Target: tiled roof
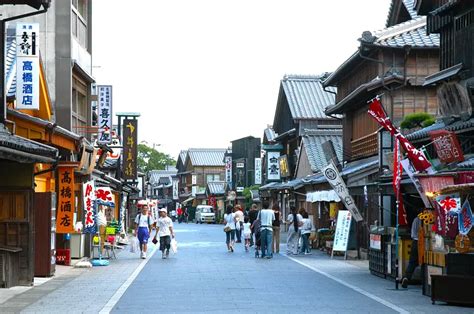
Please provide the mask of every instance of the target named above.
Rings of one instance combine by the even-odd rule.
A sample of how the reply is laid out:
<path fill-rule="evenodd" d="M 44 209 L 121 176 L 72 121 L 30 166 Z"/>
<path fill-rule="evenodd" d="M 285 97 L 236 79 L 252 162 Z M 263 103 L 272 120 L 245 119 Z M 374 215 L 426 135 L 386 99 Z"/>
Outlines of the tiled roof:
<path fill-rule="evenodd" d="M 406 135 L 406 138 L 411 141 L 430 137 L 429 136 L 429 132 L 431 131 L 443 129 L 454 132 L 470 128 L 474 128 L 474 117 L 466 121 L 460 120 L 454 121 L 446 124 L 443 120 L 438 120 L 432 125 L 422 129 L 416 131 Z"/>
<path fill-rule="evenodd" d="M 102 168 L 117 168 L 118 160 L 119 159 L 111 159 L 109 158 L 104 161 L 104 164 Z"/>
<path fill-rule="evenodd" d="M 153 170 L 148 173 L 148 181 L 151 185 L 156 186 L 160 185 L 161 184 L 169 184 L 171 181 L 171 177 L 177 174 L 177 170 Z"/>
<path fill-rule="evenodd" d="M 321 81 L 321 76 L 309 76 L 287 75 L 282 79 L 281 84 L 287 98 L 291 113 L 293 119 L 303 119 L 328 118 L 324 112 L 326 107 L 335 104 L 335 94 L 324 91 Z M 336 93 L 336 88 L 330 87 L 326 89 Z"/>
<path fill-rule="evenodd" d="M 440 43 L 439 34 L 434 34 L 426 35 L 426 17 L 422 17 L 417 17 L 411 20 L 373 33 L 376 38 L 373 44 L 378 46 L 395 47 L 401 48 L 404 46 L 408 45 L 419 48 L 438 48 Z"/>
<path fill-rule="evenodd" d="M 457 167 L 460 168 L 465 169 L 469 168 L 470 169 L 474 168 L 474 156 L 472 156 L 469 158 L 466 156 L 465 155 L 466 160 L 462 162 L 457 164 Z"/>
<path fill-rule="evenodd" d="M 405 8 L 412 19 L 417 17 L 418 15 L 415 9 L 415 0 L 402 0 L 402 3 L 404 7 Z M 393 11 L 395 8 L 395 1 L 392 0 L 391 3 L 388 16 L 387 19 L 386 26 L 388 27 L 390 23 L 394 23 L 391 21 L 391 17 L 392 17 L 394 12 Z"/>
<path fill-rule="evenodd" d="M 179 157 L 183 163 L 185 162 L 187 153 L 187 150 L 182 150 L 181 152 L 180 150 Z"/>
<path fill-rule="evenodd" d="M 306 151 L 311 168 L 314 173 L 318 171 L 327 165 L 327 163 L 322 145 L 325 141 L 332 140 L 338 159 L 342 161 L 342 130 L 305 130 L 305 134 L 302 138 L 304 147 Z"/>
<path fill-rule="evenodd" d="M 7 90 L 6 96 L 9 97 L 15 96 L 16 90 L 16 41 L 13 37 L 7 36 L 6 47 L 5 65 L 6 77 L 6 92 Z"/>
<path fill-rule="evenodd" d="M 218 181 L 219 182 L 208 182 L 207 184 L 209 193 L 213 195 L 224 195 L 226 190 L 226 184 L 227 183 Z"/>
<path fill-rule="evenodd" d="M 188 157 L 190 159 L 192 166 L 224 166 L 224 155 L 227 150 L 225 149 L 217 149 L 195 148 L 190 148 L 188 151 Z"/>

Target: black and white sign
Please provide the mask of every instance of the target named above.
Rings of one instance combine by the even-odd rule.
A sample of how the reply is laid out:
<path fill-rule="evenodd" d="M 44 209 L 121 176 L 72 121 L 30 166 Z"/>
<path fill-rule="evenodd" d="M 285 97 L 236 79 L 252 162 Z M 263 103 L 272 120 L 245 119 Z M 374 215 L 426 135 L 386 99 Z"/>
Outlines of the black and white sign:
<path fill-rule="evenodd" d="M 279 161 L 280 153 L 278 152 L 269 152 L 271 151 L 267 152 L 267 179 L 270 181 L 279 181 L 280 179 L 280 168 Z"/>
<path fill-rule="evenodd" d="M 112 144 L 112 137 L 111 133 L 112 127 L 112 86 L 108 85 L 99 85 L 98 88 L 98 137 L 97 142 L 100 144 Z"/>
<path fill-rule="evenodd" d="M 257 185 L 261 185 L 262 183 L 262 162 L 261 158 L 255 158 L 255 184 Z"/>
<path fill-rule="evenodd" d="M 232 157 L 230 156 L 226 156 L 225 159 L 225 182 L 229 185 L 231 186 L 232 184 Z"/>

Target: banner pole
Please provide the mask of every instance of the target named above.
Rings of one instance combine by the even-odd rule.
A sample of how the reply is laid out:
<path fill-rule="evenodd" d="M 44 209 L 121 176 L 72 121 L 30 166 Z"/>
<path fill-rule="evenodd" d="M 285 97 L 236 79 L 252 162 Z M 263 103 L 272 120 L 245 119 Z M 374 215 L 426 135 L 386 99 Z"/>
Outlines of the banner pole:
<path fill-rule="evenodd" d="M 396 273 L 395 282 L 395 289 L 398 290 L 399 288 L 399 241 L 398 237 L 399 231 L 399 196 L 396 196 L 396 221 L 395 240 L 396 248 L 395 269 Z"/>

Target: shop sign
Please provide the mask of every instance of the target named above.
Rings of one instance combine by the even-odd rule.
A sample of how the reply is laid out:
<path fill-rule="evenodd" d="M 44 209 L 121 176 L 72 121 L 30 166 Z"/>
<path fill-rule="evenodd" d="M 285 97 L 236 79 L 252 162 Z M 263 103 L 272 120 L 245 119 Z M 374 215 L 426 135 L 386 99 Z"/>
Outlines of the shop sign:
<path fill-rule="evenodd" d="M 16 93 L 16 109 L 30 109 L 39 110 L 40 101 L 39 100 L 40 93 L 39 88 L 40 63 L 39 62 L 39 23 L 31 23 L 27 24 L 23 23 L 18 23 L 16 26 L 16 35 L 17 49 L 16 54 L 17 58 L 16 73 L 17 80 Z"/>
<path fill-rule="evenodd" d="M 110 207 L 115 207 L 114 197 L 113 195 L 110 187 L 96 187 L 96 201 L 98 205 L 104 205 Z"/>
<path fill-rule="evenodd" d="M 272 181 L 279 181 L 280 179 L 280 172 L 279 159 L 280 153 L 278 152 L 267 152 L 267 180 Z"/>
<path fill-rule="evenodd" d="M 370 234 L 370 248 L 372 249 L 381 250 L 382 247 L 381 236 L 380 234 Z"/>
<path fill-rule="evenodd" d="M 232 184 L 232 157 L 230 156 L 226 156 L 225 159 L 225 182 L 229 185 L 231 186 Z"/>
<path fill-rule="evenodd" d="M 100 144 L 112 144 L 112 137 L 111 133 L 112 127 L 112 119 L 113 115 L 112 108 L 112 85 L 99 85 L 98 88 L 98 138 L 97 142 Z"/>
<path fill-rule="evenodd" d="M 445 187 L 454 184 L 454 178 L 451 176 L 419 176 L 418 179 L 425 192 L 435 193 L 439 191 Z"/>
<path fill-rule="evenodd" d="M 459 184 L 474 183 L 474 171 L 461 171 L 456 173 L 456 176 L 454 184 Z"/>
<path fill-rule="evenodd" d="M 93 234 L 96 233 L 96 222 L 95 224 L 96 217 L 94 200 L 95 198 L 95 185 L 93 180 L 83 183 L 84 215 L 84 228 L 83 233 L 89 233 Z"/>
<path fill-rule="evenodd" d="M 338 213 L 336 229 L 334 236 L 333 251 L 341 251 L 345 252 L 347 249 L 349 237 L 351 222 L 351 218 L 352 216 L 350 212 L 345 210 L 340 210 Z"/>
<path fill-rule="evenodd" d="M 279 161 L 281 177 L 283 177 L 285 178 L 290 176 L 288 164 L 288 159 L 286 155 L 284 155 L 279 157 Z"/>
<path fill-rule="evenodd" d="M 332 187 L 339 197 L 344 205 L 351 213 L 354 218 L 357 222 L 362 221 L 363 219 L 353 199 L 348 190 L 333 161 L 331 161 L 327 166 L 322 169 L 322 172 L 328 182 Z"/>
<path fill-rule="evenodd" d="M 120 228 L 121 226 L 120 234 L 125 234 L 125 229 L 126 213 L 127 195 L 126 197 L 125 192 L 122 196 L 122 200 L 120 210 Z"/>
<path fill-rule="evenodd" d="M 399 140 L 400 144 L 407 154 L 409 159 L 417 171 L 425 171 L 432 172 L 431 163 L 427 159 L 423 152 L 415 148 L 406 138 L 399 130 L 394 127 L 390 119 L 386 114 L 379 99 L 375 97 L 371 102 L 369 106 L 368 114 L 372 116 L 380 125 L 390 132 L 392 136 Z"/>
<path fill-rule="evenodd" d="M 179 198 L 179 182 L 177 178 L 173 178 L 172 182 L 173 196 L 173 200 L 178 200 Z"/>
<path fill-rule="evenodd" d="M 242 162 L 237 162 L 236 164 L 236 168 L 244 168 L 245 166 L 246 165 Z"/>
<path fill-rule="evenodd" d="M 58 165 L 58 207 L 56 225 L 56 233 L 69 233 L 74 232 L 74 224 L 73 220 L 75 211 L 75 203 L 74 180 L 74 167 L 70 165 Z"/>
<path fill-rule="evenodd" d="M 407 174 L 417 190 L 426 208 L 432 208 L 432 206 L 425 193 L 423 187 L 418 179 L 419 178 L 416 178 L 414 174 L 414 170 L 411 165 L 408 159 L 403 159 L 401 162 L 403 168 Z"/>
<path fill-rule="evenodd" d="M 137 180 L 137 157 L 138 153 L 137 146 L 137 119 L 124 119 L 123 140 L 123 179 L 128 180 Z"/>
<path fill-rule="evenodd" d="M 461 201 L 459 193 L 452 193 L 454 194 L 445 195 L 441 195 L 436 197 L 436 200 L 439 205 L 446 213 L 451 213 L 449 212 L 456 213 L 456 214 L 460 211 L 461 207 Z"/>
<path fill-rule="evenodd" d="M 441 162 L 445 163 L 460 162 L 464 161 L 464 156 L 461 147 L 457 138 L 456 134 L 450 131 L 446 130 L 438 130 L 429 132 L 430 136 L 432 140 L 436 151 Z"/>
<path fill-rule="evenodd" d="M 192 185 L 196 185 L 197 183 L 197 175 L 192 175 Z"/>
<path fill-rule="evenodd" d="M 459 233 L 463 235 L 467 235 L 470 231 L 472 227 L 473 223 L 473 216 L 470 204 L 468 199 L 466 199 L 458 215 Z"/>
<path fill-rule="evenodd" d="M 255 176 L 254 180 L 256 185 L 261 185 L 262 183 L 262 162 L 261 158 L 255 158 Z"/>

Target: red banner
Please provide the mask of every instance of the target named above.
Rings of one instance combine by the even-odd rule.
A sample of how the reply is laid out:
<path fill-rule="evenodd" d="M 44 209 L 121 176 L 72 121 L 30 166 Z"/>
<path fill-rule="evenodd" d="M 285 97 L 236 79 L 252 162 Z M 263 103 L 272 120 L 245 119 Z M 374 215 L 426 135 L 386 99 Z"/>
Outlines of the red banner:
<path fill-rule="evenodd" d="M 464 156 L 460 145 L 455 133 L 445 130 L 438 130 L 429 132 L 430 136 L 433 141 L 434 146 L 441 162 L 445 163 L 460 162 L 464 161 Z"/>
<path fill-rule="evenodd" d="M 445 176 L 418 176 L 418 179 L 422 186 L 424 191 L 426 192 L 437 193 L 443 188 L 447 186 L 452 185 L 454 184 L 454 180 L 453 176 L 447 175 Z"/>
<path fill-rule="evenodd" d="M 403 171 L 402 165 L 400 161 L 399 143 L 398 139 L 395 139 L 394 157 L 393 164 L 393 180 L 392 184 L 393 184 L 394 191 L 398 204 L 398 225 L 406 225 L 408 224 L 406 212 L 403 204 L 403 200 L 400 187 L 401 179 Z"/>
<path fill-rule="evenodd" d="M 379 99 L 375 98 L 370 104 L 369 107 L 368 114 L 372 116 L 379 124 L 391 133 L 391 135 L 398 139 L 400 143 L 403 148 L 407 153 L 408 157 L 414 168 L 418 171 L 424 171 L 430 168 L 431 164 L 424 155 L 422 151 L 418 150 L 394 127 L 391 121 L 387 116 L 381 104 Z"/>

